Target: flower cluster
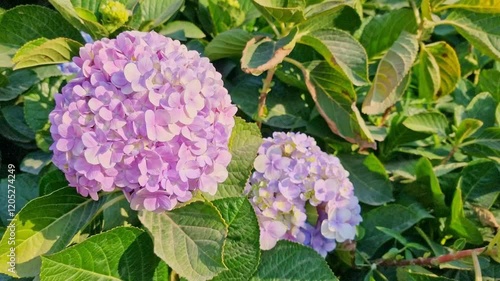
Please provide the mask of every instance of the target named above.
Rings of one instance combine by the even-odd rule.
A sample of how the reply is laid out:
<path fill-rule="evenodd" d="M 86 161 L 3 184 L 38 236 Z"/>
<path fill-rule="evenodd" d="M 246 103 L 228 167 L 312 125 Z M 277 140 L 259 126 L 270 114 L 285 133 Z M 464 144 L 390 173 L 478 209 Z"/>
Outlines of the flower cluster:
<path fill-rule="evenodd" d="M 258 217 L 261 231 L 261 248 L 265 250 L 273 248 L 278 240 L 285 239 L 301 243 L 311 247 L 324 256 L 335 248 L 337 242 L 354 239 L 356 231 L 356 227 L 361 221 L 359 202 L 353 192 L 353 186 L 348 177 L 349 173 L 344 169 L 337 158 L 322 151 L 316 144 L 314 139 L 304 134 L 298 133 L 285 133 L 275 132 L 272 138 L 264 139 L 254 163 L 255 171 L 250 178 L 246 188 Z"/>
<path fill-rule="evenodd" d="M 231 158 L 228 148 L 228 142 L 234 123 L 233 117 L 237 110 L 223 85 L 221 77 L 207 58 L 201 58 L 196 51 L 189 51 L 179 42 L 153 32 L 148 33 L 132 31 L 122 33 L 115 39 L 103 39 L 80 48 L 80 57 L 75 57 L 74 61 L 80 69 L 75 78 L 69 82 L 55 98 L 56 106 L 49 117 L 52 124 L 50 129 L 54 142 L 51 148 L 54 152 L 53 161 L 65 174 L 71 186 L 75 187 L 80 194 L 97 199 L 99 191 L 110 192 L 120 188 L 130 201 L 133 209 L 144 209 L 156 211 L 171 210 L 177 203 L 191 200 L 194 191 L 200 190 L 212 194 L 216 192 L 218 184 L 227 178 L 227 167 Z"/>
<path fill-rule="evenodd" d="M 81 69 L 73 62 L 68 62 L 60 64 L 59 63 L 58 67 L 62 74 L 65 75 L 72 75 L 78 73 L 78 71 Z M 92 38 L 89 34 L 82 31 L 80 31 L 80 33 L 86 43 L 90 43 L 94 42 Z"/>

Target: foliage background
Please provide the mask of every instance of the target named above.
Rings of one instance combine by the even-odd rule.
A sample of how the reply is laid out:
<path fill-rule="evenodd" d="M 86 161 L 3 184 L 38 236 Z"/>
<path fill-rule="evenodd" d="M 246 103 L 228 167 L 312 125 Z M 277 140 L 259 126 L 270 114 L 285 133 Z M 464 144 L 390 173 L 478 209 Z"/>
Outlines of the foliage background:
<path fill-rule="evenodd" d="M 0 82 L 1 202 L 7 202 L 7 186 L 12 183 L 8 164 L 15 164 L 16 207 L 18 223 L 18 275 L 28 280 L 95 280 L 98 276 L 106 280 L 165 280 L 173 268 L 178 274 L 191 280 L 246 280 L 334 280 L 333 274 L 344 280 L 474 280 L 480 272 L 485 280 L 500 279 L 499 253 L 495 250 L 481 254 L 475 267 L 470 256 L 455 261 L 439 260 L 431 267 L 407 266 L 404 261 L 419 257 L 435 257 L 496 244 L 500 215 L 498 196 L 500 191 L 500 0 L 423 0 L 419 1 L 381 0 L 324 1 L 276 0 L 165 0 L 121 1 L 132 13 L 127 21 L 103 22 L 99 0 L 3 1 L 0 12 Z M 70 77 L 62 76 L 55 64 L 70 60 L 84 41 L 78 31 L 90 33 L 94 39 L 113 36 L 126 29 L 154 30 L 177 39 L 210 58 L 222 75 L 240 115 L 231 142 L 233 161 L 230 165 L 231 176 L 216 196 L 161 215 L 133 212 L 120 194 L 107 194 L 98 202 L 76 196 L 61 174 L 50 162 L 50 136 L 47 116 L 53 106 L 53 96 Z M 324 150 L 338 156 L 349 172 L 362 206 L 363 221 L 355 241 L 341 245 L 323 261 L 312 250 L 284 241 L 271 251 L 258 251 L 258 227 L 250 205 L 241 195 L 261 135 L 268 136 L 275 131 L 301 131 L 313 136 Z M 8 238 L 5 234 L 0 244 L 0 272 L 7 274 Z M 174 232 L 190 225 L 203 225 L 211 243 L 204 243 L 197 232 Z M 197 250 L 209 253 L 200 264 L 191 265 L 185 253 L 192 254 Z M 6 231 L 8 215 L 6 207 L 0 210 L 0 234 Z M 161 240 L 168 245 L 187 243 L 185 248 L 159 247 Z M 203 219 L 185 215 L 203 213 Z M 0 280 L 15 279 L 0 274 Z"/>

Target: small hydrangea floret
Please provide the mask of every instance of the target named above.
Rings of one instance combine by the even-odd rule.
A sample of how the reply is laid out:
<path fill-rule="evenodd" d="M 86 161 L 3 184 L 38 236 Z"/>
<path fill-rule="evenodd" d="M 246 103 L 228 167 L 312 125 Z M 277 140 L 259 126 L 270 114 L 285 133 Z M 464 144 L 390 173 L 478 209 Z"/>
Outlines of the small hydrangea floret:
<path fill-rule="evenodd" d="M 71 186 L 75 186 L 79 193 L 97 200 L 99 191 L 109 192 L 122 189 L 134 209 L 145 209 L 153 211 L 171 210 L 180 202 L 191 200 L 194 192 L 199 191 L 215 194 L 218 185 L 228 177 L 227 168 L 231 158 L 228 148 L 228 142 L 234 123 L 235 106 L 231 104 L 231 100 L 219 74 L 207 58 L 202 58 L 197 51 L 190 51 L 179 42 L 153 32 L 148 33 L 133 31 L 119 34 L 116 39 L 103 39 L 81 47 L 79 56 L 73 60 L 80 69 L 76 76 L 55 97 L 56 107 L 50 114 L 51 132 L 54 142 L 51 148 L 54 152 L 53 161 L 65 174 Z"/>
<path fill-rule="evenodd" d="M 266 138 L 259 149 L 257 157 L 254 162 L 255 171 L 251 176 L 246 188 L 258 217 L 261 233 L 260 240 L 261 248 L 265 250 L 273 248 L 278 240 L 284 239 L 298 242 L 311 247 L 323 256 L 336 247 L 336 243 L 354 239 L 356 232 L 356 227 L 361 221 L 359 202 L 353 191 L 353 186 L 348 178 L 349 174 L 342 166 L 338 158 L 321 151 L 313 138 L 301 133 L 287 133 L 275 132 L 272 138 Z"/>

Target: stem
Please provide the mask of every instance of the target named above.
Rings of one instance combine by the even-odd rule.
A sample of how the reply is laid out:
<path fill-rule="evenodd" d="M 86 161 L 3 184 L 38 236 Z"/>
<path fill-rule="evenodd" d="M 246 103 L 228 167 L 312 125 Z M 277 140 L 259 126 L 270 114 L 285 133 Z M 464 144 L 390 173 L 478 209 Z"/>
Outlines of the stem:
<path fill-rule="evenodd" d="M 375 262 L 376 265 L 383 266 L 406 266 L 410 265 L 431 266 L 437 266 L 441 264 L 464 258 L 473 256 L 474 255 L 478 255 L 482 253 L 486 250 L 486 247 L 464 250 L 435 257 L 425 258 L 419 258 L 408 260 L 386 260 L 380 259 Z"/>
<path fill-rule="evenodd" d="M 271 20 L 266 17 L 264 17 L 273 31 L 277 37 L 278 38 L 282 37 L 281 36 L 281 35 L 275 24 Z"/>
<path fill-rule="evenodd" d="M 446 158 L 443 159 L 440 164 L 442 165 L 447 163 L 456 152 L 457 150 L 457 146 L 453 146 L 453 147 L 449 153 L 446 157 Z"/>
<path fill-rule="evenodd" d="M 394 104 L 393 106 L 388 107 L 384 112 L 379 125 L 377 126 L 379 127 L 383 127 L 393 108 L 394 108 Z"/>
<path fill-rule="evenodd" d="M 267 75 L 263 82 L 263 86 L 260 92 L 260 93 L 257 112 L 258 116 L 257 118 L 257 122 L 256 122 L 259 128 L 261 128 L 262 122 L 263 117 L 264 119 L 265 111 L 264 113 L 267 95 L 270 91 L 273 77 L 276 70 L 276 68 L 272 68 L 267 71 Z"/>
<path fill-rule="evenodd" d="M 473 265 L 474 267 L 475 277 L 475 281 L 482 281 L 482 274 L 481 269 L 477 255 L 477 253 L 473 252 L 471 256 L 472 256 Z"/>
<path fill-rule="evenodd" d="M 180 279 L 179 275 L 172 269 L 171 268 L 170 281 L 179 281 Z"/>

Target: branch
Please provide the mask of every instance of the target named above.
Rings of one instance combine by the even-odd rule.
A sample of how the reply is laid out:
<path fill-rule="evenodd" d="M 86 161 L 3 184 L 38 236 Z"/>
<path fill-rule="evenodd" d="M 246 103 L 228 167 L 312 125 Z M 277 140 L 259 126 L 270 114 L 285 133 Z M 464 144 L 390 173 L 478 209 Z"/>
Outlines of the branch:
<path fill-rule="evenodd" d="M 276 68 L 272 68 L 267 71 L 267 75 L 263 82 L 263 86 L 260 92 L 257 111 L 257 122 L 256 122 L 259 128 L 261 128 L 262 120 L 265 114 L 264 109 L 265 109 L 266 99 L 271 87 L 273 77 L 276 70 Z"/>
<path fill-rule="evenodd" d="M 441 264 L 477 255 L 481 254 L 486 251 L 486 247 L 464 250 L 435 257 L 425 258 L 419 258 L 407 260 L 388 260 L 380 259 L 373 262 L 378 266 L 406 266 L 410 265 L 429 266 L 429 267 L 433 266 L 437 266 Z"/>

